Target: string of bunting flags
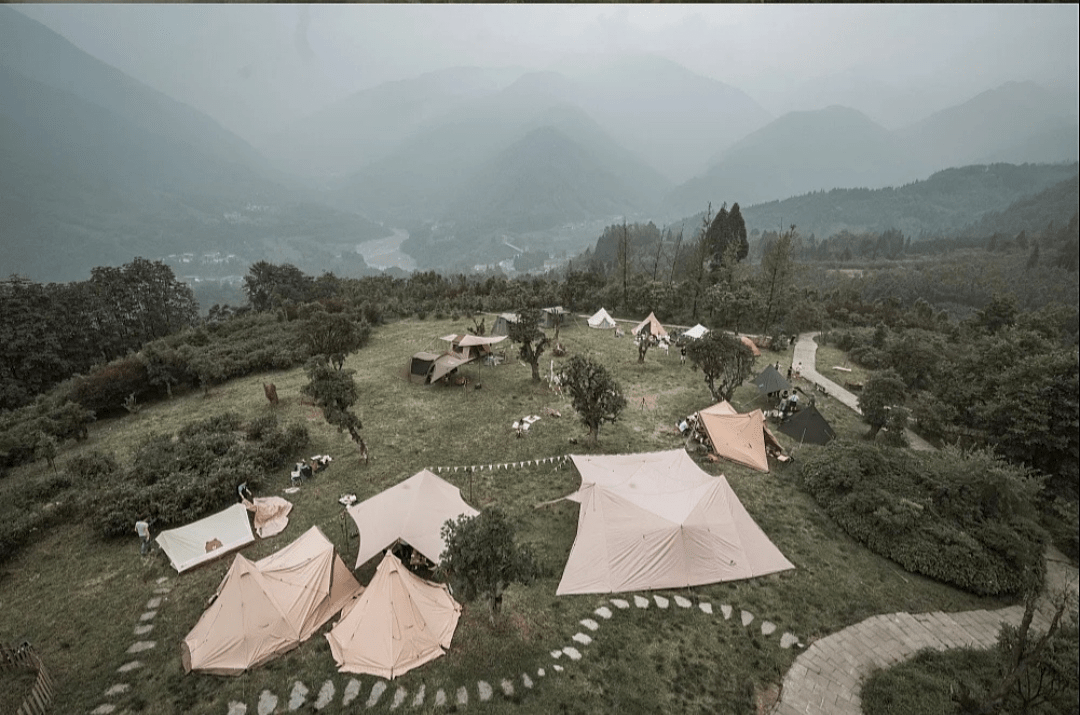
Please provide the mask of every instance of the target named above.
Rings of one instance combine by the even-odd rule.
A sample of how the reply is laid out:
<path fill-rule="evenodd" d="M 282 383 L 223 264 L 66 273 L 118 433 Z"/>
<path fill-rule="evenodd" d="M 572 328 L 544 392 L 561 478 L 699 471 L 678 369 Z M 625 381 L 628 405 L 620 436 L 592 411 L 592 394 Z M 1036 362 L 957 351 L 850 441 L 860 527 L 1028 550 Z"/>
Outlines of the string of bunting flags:
<path fill-rule="evenodd" d="M 429 471 L 440 474 L 447 473 L 488 471 L 505 470 L 536 465 L 555 463 L 557 468 L 570 460 L 569 454 L 559 456 L 513 462 L 463 466 L 450 466 L 428 467 Z"/>

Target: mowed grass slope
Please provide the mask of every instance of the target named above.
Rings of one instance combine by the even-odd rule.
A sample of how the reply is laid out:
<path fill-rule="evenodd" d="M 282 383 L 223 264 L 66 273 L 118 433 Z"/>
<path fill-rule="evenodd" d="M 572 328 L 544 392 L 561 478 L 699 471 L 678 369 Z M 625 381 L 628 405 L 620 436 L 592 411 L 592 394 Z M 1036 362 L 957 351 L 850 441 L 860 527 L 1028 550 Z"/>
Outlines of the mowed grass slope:
<path fill-rule="evenodd" d="M 465 322 L 408 320 L 377 328 L 369 345 L 348 359 L 361 392 L 358 407 L 373 460 L 363 465 L 349 439 L 324 423 L 317 409 L 301 402 L 302 369 L 259 375 L 144 407 L 138 414 L 94 424 L 88 442 L 63 448 L 57 467 L 82 449 L 111 449 L 122 462 L 152 432 L 173 433 L 186 423 L 231 410 L 247 420 L 268 413 L 262 382 L 277 384 L 280 419 L 305 422 L 314 438 L 308 454 L 331 453 L 334 464 L 288 498 L 295 504 L 287 531 L 243 550 L 253 560 L 283 547 L 312 525 L 318 525 L 352 567 L 357 547 L 355 527 L 336 499 L 349 492 L 363 500 L 424 468 L 459 467 L 442 473 L 476 508 L 495 504 L 510 514 L 539 557 L 545 574 L 529 587 L 514 586 L 506 596 L 503 615 L 492 628 L 482 604 L 467 604 L 448 655 L 396 679 L 377 707 L 387 709 L 397 685 L 409 690 L 409 702 L 422 684 L 428 696 L 418 712 L 435 711 L 434 691 L 470 688 L 469 710 L 530 713 L 741 712 L 756 691 L 778 683 L 798 652 L 779 648 L 779 634 L 790 630 L 805 643 L 879 612 L 992 608 L 998 605 L 903 571 L 852 541 L 795 485 L 792 465 L 765 475 L 728 463 L 702 465 L 710 474 L 725 474 L 752 516 L 796 567 L 795 571 L 754 580 L 662 593 L 713 603 L 715 615 L 681 608 L 616 611 L 583 647 L 569 640 L 598 606 L 610 603 L 606 596 L 555 597 L 555 591 L 576 532 L 577 505 L 567 501 L 536 509 L 537 505 L 572 492 L 580 483 L 572 465 L 558 462 L 474 472 L 461 467 L 539 460 L 572 453 L 626 453 L 678 448 L 685 443 L 674 426 L 680 418 L 713 402 L 700 372 L 655 348 L 640 365 L 632 341 L 581 326 L 563 330 L 561 340 L 571 352 L 585 353 L 603 362 L 621 383 L 629 404 L 619 423 L 601 429 L 599 447 L 592 447 L 567 398 L 531 381 L 530 370 L 515 359 L 497 367 L 466 366 L 467 387 L 419 386 L 404 380 L 407 357 L 419 350 L 442 349 L 437 336 L 465 330 Z M 116 712 L 226 713 L 230 701 L 246 702 L 251 714 L 264 688 L 276 694 L 283 712 L 294 680 L 306 683 L 312 703 L 324 681 L 333 680 L 338 694 L 325 712 L 338 712 L 347 676 L 337 673 L 326 640 L 320 635 L 263 667 L 236 678 L 183 674 L 178 643 L 198 619 L 228 568 L 230 556 L 178 577 L 162 554 L 140 559 L 138 539 L 104 540 L 89 526 L 77 523 L 52 530 L 10 562 L 0 578 L 1 640 L 33 642 L 57 681 L 56 713 L 88 712 L 107 700 L 120 706 Z M 847 409 L 826 397 L 817 404 L 843 439 L 857 439 L 866 429 Z M 132 634 L 162 576 L 169 587 L 147 636 Z M 48 474 L 41 462 L 15 471 L 0 486 L 0 498 Z M 280 494 L 288 484 L 288 470 L 268 476 L 255 494 Z M 732 399 L 740 411 L 762 406 L 749 382 Z M 523 439 L 514 436 L 511 423 L 531 413 L 542 417 Z M 549 652 L 571 644 L 583 651 L 582 661 L 552 660 Z M 362 707 L 377 679 L 362 675 L 360 695 L 347 710 Z M 476 681 L 492 683 L 497 693 L 488 704 L 477 701 Z M 125 652 L 136 640 L 155 640 L 156 648 L 131 656 Z M 133 685 L 124 695 L 105 699 L 105 689 L 121 681 Z M 497 688 L 503 677 L 516 682 L 512 705 Z M 758 367 L 779 360 L 784 370 L 791 356 L 765 352 Z M 355 571 L 362 584 L 371 580 L 377 559 Z M 145 666 L 125 675 L 116 669 L 135 658 Z M 776 622 L 778 632 L 762 637 L 760 621 Z M 757 617 L 748 629 L 739 622 L 740 609 Z M 736 616 L 725 621 L 719 604 L 732 604 Z M 536 683 L 530 691 L 522 687 L 522 672 Z M 778 435 L 788 448 L 810 450 Z"/>

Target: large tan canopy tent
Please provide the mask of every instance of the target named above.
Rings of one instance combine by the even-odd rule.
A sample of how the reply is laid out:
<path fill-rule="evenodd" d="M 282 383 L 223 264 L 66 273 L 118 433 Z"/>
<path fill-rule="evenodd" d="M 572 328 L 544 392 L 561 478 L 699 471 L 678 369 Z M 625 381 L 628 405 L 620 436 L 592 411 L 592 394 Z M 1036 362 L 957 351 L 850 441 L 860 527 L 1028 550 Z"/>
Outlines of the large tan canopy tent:
<path fill-rule="evenodd" d="M 433 563 L 439 564 L 445 545 L 440 532 L 444 522 L 464 515 L 475 516 L 479 512 L 463 501 L 459 489 L 427 470 L 423 470 L 417 474 L 363 502 L 348 507 L 348 511 L 356 524 L 361 538 L 356 566 L 360 566 L 400 539 L 406 542 Z"/>
<path fill-rule="evenodd" d="M 222 511 L 182 527 L 161 532 L 156 540 L 178 573 L 182 573 L 201 564 L 218 558 L 229 552 L 250 544 L 255 540 L 245 506 L 238 503 Z"/>
<path fill-rule="evenodd" d="M 334 549 L 333 545 L 317 527 L 313 527 L 294 542 L 272 555 L 254 563 L 238 554 L 218 589 L 214 600 L 181 644 L 184 669 L 223 675 L 238 675 L 298 646 L 363 590 Z"/>
<path fill-rule="evenodd" d="M 603 593 L 675 588 L 749 578 L 795 568 L 750 517 L 724 477 L 712 477 L 698 467 L 683 449 L 660 452 L 611 456 L 571 456 L 582 478 L 581 489 L 565 498 L 580 502 L 578 530 L 557 594 Z"/>
<path fill-rule="evenodd" d="M 768 458 L 766 448 L 767 444 L 779 450 L 779 444 L 766 426 L 763 413 L 759 410 L 740 415 L 726 400 L 718 404 L 700 411 L 698 415 L 713 446 L 714 452 L 719 456 L 764 472 L 769 472 Z"/>
<path fill-rule="evenodd" d="M 451 343 L 451 351 L 457 356 L 469 361 L 475 360 L 490 354 L 491 352 L 490 346 L 506 340 L 507 335 L 493 336 L 480 336 L 469 334 L 450 334 L 439 339 Z"/>
<path fill-rule="evenodd" d="M 657 318 L 654 313 L 650 313 L 648 317 L 631 330 L 632 334 L 637 335 L 648 325 L 651 335 L 656 338 L 667 337 L 668 333 Z"/>
<path fill-rule="evenodd" d="M 408 571 L 392 553 L 387 552 L 378 567 L 374 577 L 362 596 L 356 600 L 326 637 L 340 672 L 367 673 L 381 678 L 392 679 L 443 654 L 449 647 L 460 616 L 461 607 L 451 596 L 447 586 L 426 581 Z"/>

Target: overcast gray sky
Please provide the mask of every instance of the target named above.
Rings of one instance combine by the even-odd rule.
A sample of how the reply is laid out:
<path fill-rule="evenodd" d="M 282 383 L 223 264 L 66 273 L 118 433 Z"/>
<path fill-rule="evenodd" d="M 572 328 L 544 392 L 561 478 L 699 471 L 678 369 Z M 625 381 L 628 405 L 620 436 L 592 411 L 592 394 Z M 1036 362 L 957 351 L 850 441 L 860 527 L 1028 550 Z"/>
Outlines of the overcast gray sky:
<path fill-rule="evenodd" d="M 53 28 L 85 50 L 145 82 L 208 113 L 248 139 L 359 89 L 445 67 L 467 65 L 544 68 L 568 56 L 647 52 L 665 56 L 698 73 L 737 86 L 775 114 L 834 103 L 850 103 L 887 126 L 898 126 L 1010 80 L 1032 80 L 1075 96 L 1078 80 L 1080 10 L 1074 5 L 903 5 L 349 5 L 75 5 L 23 5 L 23 12 Z"/>

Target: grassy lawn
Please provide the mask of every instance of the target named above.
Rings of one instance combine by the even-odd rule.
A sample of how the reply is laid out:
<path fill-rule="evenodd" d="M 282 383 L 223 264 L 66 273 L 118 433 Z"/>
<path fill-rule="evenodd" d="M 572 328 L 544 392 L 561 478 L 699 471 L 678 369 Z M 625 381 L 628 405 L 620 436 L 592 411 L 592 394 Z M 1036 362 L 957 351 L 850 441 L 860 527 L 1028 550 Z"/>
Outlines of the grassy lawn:
<path fill-rule="evenodd" d="M 961 610 L 1000 606 L 904 571 L 853 542 L 794 484 L 793 466 L 764 475 L 730 463 L 702 465 L 710 474 L 724 473 L 752 516 L 797 568 L 785 574 L 677 592 L 695 602 L 713 603 L 714 615 L 679 607 L 617 610 L 608 622 L 591 615 L 608 597 L 554 595 L 576 531 L 577 505 L 566 501 L 537 510 L 536 505 L 573 492 L 579 481 L 571 465 L 545 462 L 519 468 L 441 473 L 476 507 L 497 504 L 517 521 L 520 539 L 532 543 L 546 571 L 530 588 L 512 587 L 504 602 L 504 616 L 492 627 L 482 606 L 467 605 L 449 654 L 395 680 L 378 705 L 387 710 L 399 684 L 412 697 L 422 684 L 428 694 L 419 712 L 434 711 L 434 691 L 444 688 L 450 704 L 458 687 L 469 686 L 470 710 L 502 712 L 510 706 L 497 685 L 504 678 L 515 681 L 515 711 L 525 713 L 744 712 L 754 693 L 779 683 L 799 649 L 781 650 L 778 636 L 788 630 L 806 643 L 879 612 Z M 89 448 L 112 450 L 122 462 L 149 432 L 173 432 L 188 422 L 230 410 L 250 419 L 270 411 L 261 383 L 276 383 L 281 418 L 306 422 L 314 438 L 309 454 L 330 453 L 335 463 L 289 498 L 295 505 L 287 531 L 243 551 L 256 560 L 284 546 L 312 525 L 318 525 L 351 566 L 356 554 L 355 527 L 336 499 L 352 492 L 363 500 L 424 468 L 503 464 L 577 453 L 641 452 L 682 447 L 677 420 L 713 402 L 700 373 L 655 349 L 641 365 L 631 339 L 581 327 L 562 330 L 566 348 L 602 360 L 621 382 L 629 403 L 622 420 L 601 430 L 599 447 L 592 447 L 566 398 L 531 382 L 529 369 L 514 360 L 495 368 L 468 366 L 464 372 L 483 387 L 423 387 L 404 380 L 406 360 L 415 351 L 443 347 L 436 337 L 465 329 L 466 321 L 410 321 L 377 328 L 369 346 L 348 359 L 360 388 L 359 410 L 373 461 L 362 465 L 349 438 L 328 427 L 314 408 L 301 403 L 299 389 L 307 381 L 301 369 L 254 376 L 144 407 L 138 414 L 94 423 L 88 443 L 64 446 L 56 465 Z M 1 641 L 31 640 L 57 681 L 56 713 L 89 712 L 103 702 L 106 689 L 120 681 L 133 684 L 129 691 L 107 701 L 119 704 L 118 712 L 225 713 L 231 700 L 247 703 L 251 714 L 264 688 L 276 693 L 283 712 L 294 680 L 303 681 L 313 702 L 324 680 L 333 680 L 338 695 L 324 712 L 336 712 L 349 677 L 337 673 L 326 641 L 320 634 L 283 657 L 238 678 L 183 674 L 178 643 L 194 625 L 232 561 L 228 557 L 178 577 L 161 554 L 142 560 L 133 528 L 130 540 L 104 540 L 88 526 L 73 522 L 43 535 L 6 565 L 0 577 Z M 817 403 L 842 439 L 858 439 L 866 428 L 840 404 L 826 397 Z M 0 499 L 50 475 L 41 462 L 14 471 L 0 485 Z M 169 588 L 148 635 L 137 637 L 132 632 L 163 576 Z M 590 645 L 580 646 L 570 640 L 587 616 L 602 622 Z M 256 495 L 280 494 L 288 484 L 288 469 L 268 477 Z M 741 411 L 760 406 L 754 386 L 740 386 L 732 401 Z M 531 414 L 542 416 L 523 439 L 513 436 L 512 421 Z M 582 661 L 553 660 L 550 651 L 572 644 L 582 651 Z M 477 703 L 476 680 L 489 682 L 497 692 L 489 703 Z M 376 678 L 360 676 L 361 692 L 350 709 L 364 704 Z M 139 639 L 156 640 L 156 648 L 131 656 L 125 650 Z M 374 574 L 375 559 L 356 571 L 362 584 Z M 779 626 L 775 635 L 763 637 L 758 624 L 765 619 Z M 123 675 L 116 668 L 136 658 L 145 666 Z M 765 351 L 758 366 L 791 358 Z M 740 609 L 756 615 L 749 629 L 739 623 Z M 725 621 L 719 605 L 731 604 L 736 615 Z M 776 433 L 788 449 L 810 450 Z M 521 686 L 523 672 L 536 683 L 530 691 Z"/>
<path fill-rule="evenodd" d="M 844 387 L 846 382 L 864 384 L 872 371 L 862 368 L 850 360 L 844 352 L 834 346 L 828 345 L 822 345 L 819 340 L 819 345 L 816 355 L 817 372 Z M 850 368 L 850 372 L 836 369 L 837 366 L 846 368 Z"/>

